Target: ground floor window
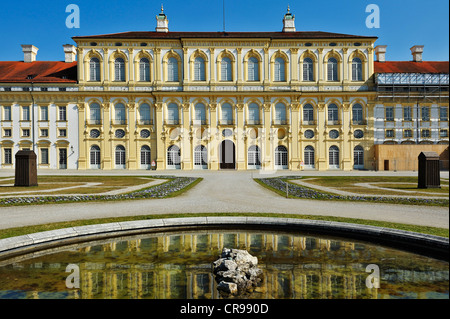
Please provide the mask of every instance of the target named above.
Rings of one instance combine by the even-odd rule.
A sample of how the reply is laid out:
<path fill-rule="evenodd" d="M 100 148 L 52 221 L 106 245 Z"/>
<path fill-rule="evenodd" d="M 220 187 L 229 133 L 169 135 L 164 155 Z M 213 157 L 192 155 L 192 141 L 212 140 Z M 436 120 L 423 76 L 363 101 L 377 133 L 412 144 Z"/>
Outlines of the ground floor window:
<path fill-rule="evenodd" d="M 175 145 L 173 145 L 169 147 L 167 153 L 167 168 L 170 169 L 180 169 L 181 167 L 181 159 L 180 161 L 181 153 L 179 147 Z"/>
<path fill-rule="evenodd" d="M 201 145 L 200 145 L 196 147 L 194 151 L 194 168 L 208 169 L 208 165 L 207 158 L 208 158 L 207 149 L 205 146 Z"/>
<path fill-rule="evenodd" d="M 314 168 L 315 166 L 315 151 L 313 147 L 311 146 L 306 146 L 304 152 L 304 162 L 305 168 Z"/>
<path fill-rule="evenodd" d="M 248 165 L 248 169 L 259 169 L 261 166 L 261 160 L 260 162 L 261 157 L 261 153 L 259 147 L 256 145 L 252 145 L 254 146 L 250 146 L 248 150 L 248 159 L 247 161 Z"/>
<path fill-rule="evenodd" d="M 288 167 L 288 152 L 285 146 L 278 146 L 275 150 L 275 168 L 282 169 L 287 169 Z"/>
<path fill-rule="evenodd" d="M 339 148 L 336 146 L 331 146 L 329 150 L 329 168 L 335 169 L 339 168 Z"/>
<path fill-rule="evenodd" d="M 115 167 L 119 169 L 125 169 L 126 161 L 125 147 L 121 145 L 120 145 L 116 147 L 115 152 Z"/>
<path fill-rule="evenodd" d="M 141 168 L 144 169 L 150 169 L 151 167 L 151 150 L 149 146 L 145 145 L 141 147 Z"/>
<path fill-rule="evenodd" d="M 364 151 L 362 147 L 360 146 L 356 146 L 354 149 L 354 169 L 363 169 L 364 167 Z"/>
<path fill-rule="evenodd" d="M 90 168 L 95 169 L 99 169 L 100 167 L 100 147 L 96 145 L 93 145 L 90 150 Z"/>

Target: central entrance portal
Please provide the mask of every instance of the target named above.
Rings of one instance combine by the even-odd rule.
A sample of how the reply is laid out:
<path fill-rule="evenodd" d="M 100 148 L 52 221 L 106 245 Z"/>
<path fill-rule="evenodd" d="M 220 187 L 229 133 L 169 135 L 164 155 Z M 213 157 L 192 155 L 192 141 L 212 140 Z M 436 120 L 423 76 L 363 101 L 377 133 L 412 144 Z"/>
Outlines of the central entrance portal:
<path fill-rule="evenodd" d="M 235 144 L 231 141 L 229 140 L 225 140 L 221 143 L 220 148 L 220 169 L 235 169 Z"/>

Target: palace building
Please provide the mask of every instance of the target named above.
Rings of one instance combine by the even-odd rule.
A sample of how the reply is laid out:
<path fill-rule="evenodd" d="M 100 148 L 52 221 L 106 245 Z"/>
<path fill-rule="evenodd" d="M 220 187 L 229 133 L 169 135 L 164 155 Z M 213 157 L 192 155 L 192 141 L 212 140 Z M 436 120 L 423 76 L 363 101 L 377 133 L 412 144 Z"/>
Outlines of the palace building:
<path fill-rule="evenodd" d="M 31 45 L 23 46 L 24 62 L 0 62 L 1 168 L 13 168 L 16 150 L 33 147 L 38 157 L 38 168 L 109 169 L 150 169 L 153 162 L 158 170 L 172 169 L 303 170 L 415 169 L 401 162 L 409 163 L 404 147 L 412 154 L 426 150 L 436 150 L 448 162 L 448 106 L 449 62 L 422 62 L 423 45 L 412 47 L 413 61 L 385 62 L 386 46 L 375 46 L 376 37 L 320 32 L 296 31 L 295 16 L 288 10 L 283 19 L 282 32 L 169 32 L 169 21 L 163 10 L 156 18 L 156 31 L 122 33 L 73 37 L 76 46 L 64 45 L 65 61 L 47 62 L 36 61 L 37 48 Z M 395 164 L 385 164 L 395 158 Z"/>

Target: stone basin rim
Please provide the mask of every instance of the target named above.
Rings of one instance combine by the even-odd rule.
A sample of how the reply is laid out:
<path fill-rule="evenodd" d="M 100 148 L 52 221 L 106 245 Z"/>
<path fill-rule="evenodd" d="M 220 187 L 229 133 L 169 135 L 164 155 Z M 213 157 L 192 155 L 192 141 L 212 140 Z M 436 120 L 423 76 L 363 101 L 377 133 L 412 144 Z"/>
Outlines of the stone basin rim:
<path fill-rule="evenodd" d="M 213 217 L 190 217 L 140 220 L 72 227 L 12 237 L 0 240 L 0 260 L 6 259 L 28 253 L 54 247 L 106 238 L 111 238 L 136 234 L 186 230 L 223 229 L 293 231 L 300 231 L 313 233 L 319 235 L 328 235 L 363 241 L 373 244 L 382 245 L 428 256 L 449 262 L 449 238 L 395 229 L 359 224 L 329 221 L 290 218 L 258 217 L 228 217 L 215 216 Z"/>

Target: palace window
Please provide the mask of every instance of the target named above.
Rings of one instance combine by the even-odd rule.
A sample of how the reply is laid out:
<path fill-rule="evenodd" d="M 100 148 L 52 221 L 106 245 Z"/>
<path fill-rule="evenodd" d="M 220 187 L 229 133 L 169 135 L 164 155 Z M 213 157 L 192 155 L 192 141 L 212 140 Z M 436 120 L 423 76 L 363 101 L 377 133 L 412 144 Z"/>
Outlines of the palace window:
<path fill-rule="evenodd" d="M 49 164 L 49 149 L 47 148 L 41 148 L 41 151 L 40 164 Z"/>
<path fill-rule="evenodd" d="M 48 121 L 48 106 L 41 106 L 40 109 L 41 112 L 40 113 L 41 117 L 40 118 L 41 121 Z"/>
<path fill-rule="evenodd" d="M 355 81 L 361 81 L 363 80 L 362 69 L 362 64 L 361 59 L 357 58 L 354 58 L 352 61 L 352 80 Z"/>
<path fill-rule="evenodd" d="M 194 63 L 194 81 L 204 81 L 206 80 L 205 71 L 205 64 L 204 59 L 200 57 L 196 57 Z"/>
<path fill-rule="evenodd" d="M 364 151 L 362 147 L 360 146 L 356 146 L 354 149 L 354 168 L 356 169 L 360 169 L 364 168 Z"/>
<path fill-rule="evenodd" d="M 310 104 L 306 104 L 303 108 L 303 122 L 306 124 L 313 124 L 314 122 L 314 110 L 312 105 Z"/>
<path fill-rule="evenodd" d="M 406 121 L 412 121 L 412 110 L 411 106 L 405 106 L 403 109 L 403 120 Z"/>
<path fill-rule="evenodd" d="M 125 168 L 126 162 L 126 160 L 125 147 L 121 145 L 118 145 L 115 150 L 115 160 L 116 168 Z"/>
<path fill-rule="evenodd" d="M 385 108 L 385 117 L 386 121 L 394 121 L 394 107 L 390 106 L 389 106 Z"/>
<path fill-rule="evenodd" d="M 22 108 L 22 120 L 25 121 L 30 121 L 30 108 L 29 106 L 25 106 L 23 107 Z"/>
<path fill-rule="evenodd" d="M 221 111 L 222 115 L 221 120 L 221 124 L 233 124 L 233 117 L 232 106 L 228 103 L 224 103 L 221 107 Z"/>
<path fill-rule="evenodd" d="M 251 124 L 260 124 L 260 120 L 259 107 L 256 103 L 250 103 L 248 107 L 248 123 Z"/>
<path fill-rule="evenodd" d="M 248 61 L 248 81 L 259 81 L 259 62 L 257 58 L 255 57 L 251 57 Z"/>
<path fill-rule="evenodd" d="M 303 81 L 314 81 L 314 67 L 313 60 L 310 58 L 305 58 L 303 61 Z"/>
<path fill-rule="evenodd" d="M 92 58 L 89 63 L 90 73 L 90 81 L 100 81 L 100 63 L 98 58 Z"/>
<path fill-rule="evenodd" d="M 90 162 L 91 168 L 99 168 L 101 162 L 100 151 L 100 147 L 96 145 L 93 145 L 90 149 Z"/>
<path fill-rule="evenodd" d="M 328 107 L 328 120 L 329 124 L 334 125 L 332 124 L 337 124 L 339 120 L 338 112 L 338 108 L 336 104 L 330 104 Z"/>
<path fill-rule="evenodd" d="M 444 106 L 442 106 L 439 108 L 440 116 L 440 121 L 448 121 L 448 107 Z"/>
<path fill-rule="evenodd" d="M 257 145 L 253 145 L 249 147 L 248 152 L 248 162 L 247 160 L 248 168 L 251 169 L 259 169 L 261 164 L 261 155 L 259 147 Z"/>
<path fill-rule="evenodd" d="M 4 114 L 3 114 L 4 116 L 3 120 L 6 121 L 11 121 L 11 106 L 4 106 Z"/>
<path fill-rule="evenodd" d="M 338 81 L 338 61 L 334 58 L 330 58 L 329 60 L 328 58 L 327 69 L 327 77 L 328 81 Z"/>
<path fill-rule="evenodd" d="M 167 81 L 172 82 L 177 82 L 179 81 L 178 68 L 178 61 L 176 58 L 172 57 L 168 59 L 168 77 Z"/>
<path fill-rule="evenodd" d="M 59 106 L 58 109 L 58 120 L 61 121 L 67 121 L 67 111 L 65 106 Z"/>
<path fill-rule="evenodd" d="M 115 61 L 115 81 L 125 82 L 125 63 L 123 59 L 121 58 L 117 58 Z"/>
<path fill-rule="evenodd" d="M 231 61 L 228 57 L 224 57 L 221 62 L 221 81 L 232 81 L 232 66 Z"/>
<path fill-rule="evenodd" d="M 339 168 L 339 148 L 336 146 L 331 146 L 329 149 L 329 164 L 330 168 Z"/>
<path fill-rule="evenodd" d="M 285 74 L 285 63 L 284 59 L 280 57 L 275 59 L 274 70 L 274 81 L 286 81 Z"/>
<path fill-rule="evenodd" d="M 147 165 L 145 166 L 151 165 L 151 150 L 149 146 L 145 145 L 141 147 L 141 165 Z"/>
<path fill-rule="evenodd" d="M 410 129 L 405 129 L 403 132 L 403 137 L 406 138 L 412 138 L 413 136 L 413 131 Z"/>
<path fill-rule="evenodd" d="M 12 149 L 10 148 L 5 148 L 3 149 L 4 157 L 4 164 L 12 164 Z"/>
<path fill-rule="evenodd" d="M 194 124 L 205 125 L 206 123 L 206 110 L 205 105 L 204 105 L 200 103 L 195 105 L 195 113 Z"/>
<path fill-rule="evenodd" d="M 150 80 L 150 64 L 148 59 L 146 58 L 142 58 L 139 63 L 140 79 L 140 81 L 147 82 L 151 81 Z"/>
<path fill-rule="evenodd" d="M 424 106 L 421 108 L 422 120 L 423 121 L 430 121 L 430 110 L 428 106 Z"/>
<path fill-rule="evenodd" d="M 179 120 L 179 114 L 178 105 L 174 103 L 170 103 L 168 106 L 168 114 L 167 116 L 168 124 L 178 124 Z"/>
<path fill-rule="evenodd" d="M 140 124 L 148 125 L 152 124 L 151 123 L 150 106 L 146 103 L 142 103 L 139 108 Z"/>
<path fill-rule="evenodd" d="M 101 124 L 101 116 L 100 105 L 97 103 L 93 103 L 89 106 L 90 112 L 90 124 Z"/>
<path fill-rule="evenodd" d="M 361 105 L 359 104 L 354 104 L 352 108 L 352 120 L 353 124 L 360 125 L 358 124 L 363 124 L 364 119 L 363 118 L 363 109 Z"/>
<path fill-rule="evenodd" d="M 114 124 L 125 125 L 126 123 L 126 110 L 124 104 L 120 103 L 119 103 L 114 106 L 115 111 L 115 115 Z"/>
<path fill-rule="evenodd" d="M 288 167 L 288 152 L 285 146 L 278 146 L 275 150 L 275 168 L 287 169 Z"/>
<path fill-rule="evenodd" d="M 286 108 L 284 104 L 282 103 L 277 103 L 275 107 L 275 119 L 274 124 L 280 124 L 282 125 L 287 124 L 286 115 Z"/>
<path fill-rule="evenodd" d="M 314 168 L 315 166 L 315 152 L 314 147 L 310 146 L 306 146 L 304 150 L 304 163 L 305 167 L 310 168 Z"/>

